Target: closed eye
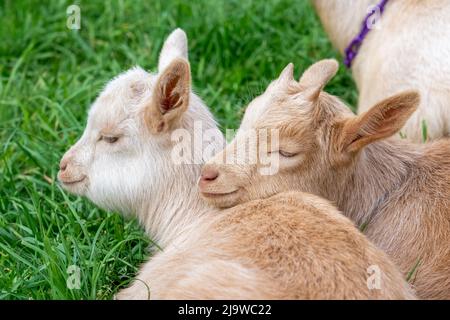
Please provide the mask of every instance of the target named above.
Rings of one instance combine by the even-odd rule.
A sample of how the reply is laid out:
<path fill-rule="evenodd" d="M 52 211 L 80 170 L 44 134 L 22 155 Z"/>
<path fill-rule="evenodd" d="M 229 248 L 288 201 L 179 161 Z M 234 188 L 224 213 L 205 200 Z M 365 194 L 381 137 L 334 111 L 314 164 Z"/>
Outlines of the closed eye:
<path fill-rule="evenodd" d="M 287 158 L 296 156 L 297 155 L 299 154 L 297 153 L 292 153 L 281 150 L 279 150 L 279 154 L 282 156 Z"/>
<path fill-rule="evenodd" d="M 113 136 L 101 136 L 100 140 L 102 140 L 110 144 L 112 144 L 118 141 L 119 139 L 119 137 Z"/>

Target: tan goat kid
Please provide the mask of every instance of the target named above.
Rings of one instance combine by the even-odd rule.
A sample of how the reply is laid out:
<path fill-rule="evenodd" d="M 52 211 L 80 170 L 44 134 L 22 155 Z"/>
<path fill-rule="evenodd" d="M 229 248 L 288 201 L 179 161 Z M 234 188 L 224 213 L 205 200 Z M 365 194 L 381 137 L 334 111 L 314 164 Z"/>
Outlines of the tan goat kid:
<path fill-rule="evenodd" d="M 59 179 L 66 190 L 87 197 L 102 208 L 120 211 L 138 218 L 141 224 L 163 249 L 157 252 L 141 269 L 134 283 L 117 294 L 118 299 L 192 299 L 274 299 L 294 298 L 311 299 L 317 298 L 348 299 L 406 299 L 414 297 L 400 273 L 383 252 L 376 248 L 344 217 L 326 201 L 311 195 L 296 193 L 281 195 L 268 200 L 251 202 L 224 212 L 210 207 L 201 199 L 196 186 L 202 163 L 179 164 L 174 161 L 173 149 L 179 142 L 173 135 L 182 130 L 195 137 L 196 120 L 201 123 L 200 137 L 210 129 L 218 130 L 215 122 L 205 105 L 191 91 L 186 34 L 177 29 L 167 39 L 161 53 L 157 74 L 150 74 L 139 68 L 132 69 L 111 81 L 97 99 L 90 110 L 86 128 L 81 138 L 64 156 L 60 165 Z M 208 144 L 195 144 L 203 147 L 191 151 L 200 155 L 213 145 L 220 151 L 223 146 L 223 137 L 220 133 Z"/>
<path fill-rule="evenodd" d="M 271 83 L 265 92 L 249 104 L 236 137 L 223 152 L 218 154 L 204 166 L 199 186 L 206 200 L 218 207 L 228 207 L 251 200 L 265 197 L 287 190 L 298 190 L 315 194 L 330 200 L 358 225 L 364 226 L 365 234 L 379 247 L 389 254 L 405 275 L 411 272 L 418 295 L 423 298 L 450 298 L 450 142 L 446 140 L 425 144 L 412 144 L 399 138 L 384 139 L 396 134 L 415 110 L 419 102 L 419 95 L 414 92 L 405 92 L 382 101 L 363 114 L 356 116 L 337 98 L 322 91 L 325 85 L 337 71 L 337 61 L 325 60 L 315 64 L 305 71 L 299 82 L 293 80 L 293 65 L 288 65 L 277 80 Z M 275 129 L 279 136 L 277 143 L 270 139 L 266 153 L 277 156 L 277 174 L 261 174 L 265 164 L 261 162 L 262 152 L 255 163 L 245 163 L 248 154 L 241 149 L 262 151 L 261 142 L 266 140 L 255 140 L 255 146 L 249 144 L 254 131 Z"/>
<path fill-rule="evenodd" d="M 419 90 L 421 97 L 421 101 L 416 112 L 409 118 L 401 132 L 414 142 L 423 142 L 423 126 L 426 125 L 428 138 L 436 139 L 450 134 L 450 0 L 430 0 L 424 1 L 396 0 L 389 1 L 377 25 L 367 35 L 352 65 L 352 72 L 359 91 L 358 112 L 365 112 L 376 103 L 389 96 L 407 89 Z M 333 44 L 342 53 L 359 31 L 370 6 L 380 2 L 378 0 L 311 0 Z"/>

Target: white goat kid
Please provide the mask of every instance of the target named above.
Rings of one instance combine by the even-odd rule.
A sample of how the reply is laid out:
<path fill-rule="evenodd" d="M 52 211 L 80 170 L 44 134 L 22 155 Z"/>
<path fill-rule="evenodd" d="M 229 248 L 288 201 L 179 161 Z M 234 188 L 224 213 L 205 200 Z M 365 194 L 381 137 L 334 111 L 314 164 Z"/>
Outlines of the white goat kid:
<path fill-rule="evenodd" d="M 198 197 L 196 185 L 200 170 L 201 163 L 172 165 L 172 147 L 179 141 L 172 141 L 172 131 L 177 128 L 184 129 L 192 135 L 194 131 L 194 120 L 201 123 L 201 131 L 215 130 L 217 134 L 209 145 L 205 144 L 203 149 L 216 147 L 219 151 L 223 146 L 223 138 L 213 117 L 199 97 L 190 92 L 190 73 L 187 58 L 187 39 L 183 30 L 177 29 L 168 38 L 161 52 L 157 75 L 148 73 L 138 66 L 118 76 L 107 85 L 90 109 L 86 128 L 81 138 L 64 156 L 61 162 L 58 177 L 64 188 L 73 193 L 87 197 L 102 208 L 136 216 L 149 234 L 163 246 L 182 231 L 193 219 L 193 215 L 198 216 L 206 207 Z M 200 154 L 204 150 L 194 150 Z"/>

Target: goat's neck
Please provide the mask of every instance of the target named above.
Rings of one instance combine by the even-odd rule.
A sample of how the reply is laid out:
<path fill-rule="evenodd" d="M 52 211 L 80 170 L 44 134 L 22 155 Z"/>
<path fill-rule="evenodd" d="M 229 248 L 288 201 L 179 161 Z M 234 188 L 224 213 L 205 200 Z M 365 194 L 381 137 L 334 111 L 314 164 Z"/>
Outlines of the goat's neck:
<path fill-rule="evenodd" d="M 146 231 L 159 246 L 163 248 L 165 247 L 183 233 L 188 232 L 193 225 L 201 218 L 209 214 L 214 215 L 217 210 L 207 205 L 200 197 L 198 189 L 196 185 L 196 179 L 200 174 L 200 165 L 182 165 L 185 166 L 192 166 L 190 174 L 183 176 L 186 172 L 185 168 L 180 168 L 180 174 L 175 177 L 172 181 L 167 181 L 164 189 L 155 196 L 149 197 L 150 201 L 144 203 L 138 215 L 141 225 L 143 225 Z"/>
<path fill-rule="evenodd" d="M 160 188 L 152 194 L 147 194 L 137 214 L 139 221 L 146 231 L 160 247 L 165 247 L 183 233 L 189 233 L 192 227 L 206 215 L 216 216 L 218 210 L 208 205 L 200 197 L 197 182 L 200 175 L 202 163 L 180 164 L 174 166 L 169 162 L 165 168 L 167 179 L 160 182 Z M 223 136 L 218 129 L 215 121 L 206 107 L 197 96 L 191 95 L 192 104 L 184 116 L 181 126 L 192 134 L 191 139 L 204 137 L 206 130 L 218 130 L 212 146 L 206 143 L 202 144 L 202 148 L 193 150 L 197 156 L 193 159 L 203 159 L 205 147 L 214 147 L 218 151 L 223 149 L 225 141 Z"/>
<path fill-rule="evenodd" d="M 359 225 L 370 223 L 370 219 L 376 215 L 381 205 L 388 200 L 391 193 L 396 191 L 405 182 L 409 175 L 412 169 L 416 164 L 417 154 L 408 142 L 395 138 L 395 139 L 374 143 L 368 146 L 359 154 L 354 163 L 339 173 L 337 179 L 334 177 L 336 183 L 332 183 L 328 184 L 330 189 L 325 196 L 336 203 L 341 211 Z"/>
<path fill-rule="evenodd" d="M 333 44 L 342 54 L 349 43 L 350 43 L 351 39 L 357 35 L 361 27 L 362 22 L 368 10 L 369 6 L 377 2 L 376 0 L 313 0 L 313 6 L 314 5 L 323 25 Z"/>

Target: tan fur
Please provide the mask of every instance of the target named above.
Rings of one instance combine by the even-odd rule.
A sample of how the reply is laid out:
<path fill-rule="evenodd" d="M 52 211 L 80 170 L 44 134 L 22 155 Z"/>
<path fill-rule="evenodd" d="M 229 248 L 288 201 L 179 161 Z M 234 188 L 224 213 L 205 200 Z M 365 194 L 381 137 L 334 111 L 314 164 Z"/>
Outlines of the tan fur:
<path fill-rule="evenodd" d="M 150 287 L 150 298 L 211 299 L 413 299 L 414 296 L 398 270 L 382 251 L 376 248 L 344 217 L 328 202 L 316 196 L 295 192 L 290 192 L 262 200 L 252 201 L 199 221 L 193 229 L 152 258 L 151 263 L 144 267 L 133 286 L 122 291 L 116 296 L 120 299 L 134 298 L 147 299 L 149 292 L 144 283 Z M 381 271 L 381 289 L 369 289 L 367 283 L 369 266 L 377 265 Z"/>
<path fill-rule="evenodd" d="M 428 0 L 424 1 L 396 0 L 389 1 L 376 28 L 372 29 L 365 39 L 352 65 L 352 72 L 359 91 L 358 112 L 365 112 L 378 101 L 404 90 L 414 89 L 420 92 L 422 99 L 417 111 L 408 120 L 402 131 L 407 138 L 416 142 L 423 142 L 422 122 L 426 123 L 428 140 L 450 135 L 450 64 L 448 58 L 450 54 L 450 4 L 449 0 Z M 311 0 L 333 44 L 342 53 L 359 31 L 370 6 L 379 3 L 379 0 Z"/>
<path fill-rule="evenodd" d="M 309 80 L 308 87 L 291 79 L 291 83 L 274 81 L 263 95 L 251 102 L 245 114 L 241 128 L 266 129 L 278 129 L 280 135 L 279 150 L 293 155 L 288 157 L 279 156 L 279 172 L 274 175 L 261 175 L 258 170 L 261 164 L 221 163 L 225 153 L 232 160 L 237 158 L 238 141 L 246 137 L 246 131 L 241 130 L 225 150 L 207 163 L 203 170 L 217 170 L 220 175 L 213 181 L 200 181 L 200 188 L 207 201 L 219 207 L 228 207 L 254 199 L 263 198 L 287 190 L 298 190 L 315 194 L 333 201 L 343 213 L 364 228 L 366 234 L 377 246 L 386 251 L 406 276 L 419 264 L 411 281 L 421 298 L 449 299 L 450 292 L 450 141 L 444 140 L 423 145 L 416 145 L 397 138 L 385 138 L 392 135 L 400 128 L 415 109 L 419 101 L 417 93 L 407 92 L 384 100 L 362 115 L 354 116 L 340 100 L 324 92 L 316 98 L 309 93 L 321 87 L 329 80 L 329 74 L 316 71 L 328 69 L 314 66 L 305 71 Z M 333 65 L 330 61 L 322 61 L 317 64 Z"/>

